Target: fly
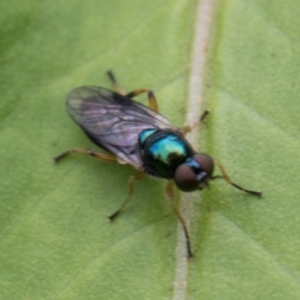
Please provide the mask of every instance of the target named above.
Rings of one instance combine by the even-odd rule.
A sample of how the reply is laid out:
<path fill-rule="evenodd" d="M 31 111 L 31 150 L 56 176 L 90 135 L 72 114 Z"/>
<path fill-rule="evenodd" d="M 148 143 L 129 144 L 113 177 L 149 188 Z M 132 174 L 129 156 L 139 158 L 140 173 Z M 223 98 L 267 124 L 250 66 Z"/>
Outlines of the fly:
<path fill-rule="evenodd" d="M 114 87 L 115 91 L 95 86 L 85 86 L 74 89 L 68 94 L 66 104 L 68 113 L 94 143 L 104 149 L 106 153 L 95 150 L 77 148 L 66 151 L 53 159 L 57 162 L 71 153 L 79 153 L 89 155 L 101 161 L 110 162 L 126 163 L 132 165 L 138 172 L 129 178 L 128 187 L 128 195 L 118 210 L 108 217 L 111 221 L 120 214 L 133 194 L 133 183 L 149 175 L 169 180 L 166 189 L 169 202 L 183 228 L 186 239 L 187 254 L 190 259 L 193 255 L 189 235 L 185 221 L 173 201 L 174 195 L 174 183 L 181 191 L 190 192 L 208 187 L 210 181 L 220 177 L 225 179 L 227 183 L 240 190 L 253 195 L 262 196 L 261 192 L 247 189 L 233 183 L 221 163 L 206 154 L 196 152 L 184 136 L 191 131 L 192 127 L 186 126 L 181 129 L 173 124 L 165 117 L 158 113 L 158 105 L 154 94 L 151 90 L 145 89 L 135 90 L 126 94 L 118 84 L 112 72 L 108 71 L 107 73 Z M 143 93 L 148 93 L 149 108 L 131 99 Z M 214 165 L 218 166 L 223 176 L 213 175 Z M 200 119 L 201 122 L 209 112 L 206 110 Z"/>

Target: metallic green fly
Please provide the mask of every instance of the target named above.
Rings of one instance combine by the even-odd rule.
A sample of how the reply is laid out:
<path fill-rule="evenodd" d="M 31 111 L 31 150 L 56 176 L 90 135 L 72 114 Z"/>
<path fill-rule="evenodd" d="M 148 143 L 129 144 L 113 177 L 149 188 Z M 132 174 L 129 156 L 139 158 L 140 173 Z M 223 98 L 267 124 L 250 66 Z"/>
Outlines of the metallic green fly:
<path fill-rule="evenodd" d="M 188 232 L 185 221 L 173 201 L 174 193 L 174 183 L 181 191 L 190 192 L 208 187 L 210 181 L 220 177 L 239 190 L 258 196 L 262 196 L 262 192 L 246 189 L 232 182 L 230 178 L 221 164 L 206 154 L 196 152 L 185 138 L 186 134 L 192 130 L 191 126 L 186 126 L 182 129 L 174 125 L 165 117 L 158 113 L 158 107 L 156 99 L 152 91 L 147 89 L 139 89 L 126 94 L 118 84 L 112 72 L 108 71 L 107 73 L 115 88 L 115 92 L 101 87 L 93 86 L 85 86 L 74 89 L 67 95 L 67 111 L 74 120 L 94 143 L 107 151 L 106 153 L 95 150 L 83 149 L 71 149 L 54 158 L 55 162 L 59 161 L 70 153 L 79 153 L 86 154 L 106 162 L 117 162 L 122 164 L 126 163 L 132 165 L 138 172 L 129 178 L 129 194 L 119 209 L 108 218 L 112 220 L 123 210 L 133 193 L 133 182 L 149 175 L 169 180 L 166 189 L 169 202 L 184 230 L 187 247 L 187 254 L 189 258 L 193 256 Z M 132 98 L 143 93 L 148 93 L 149 107 L 135 101 Z M 212 176 L 215 164 L 219 167 L 223 175 Z M 209 112 L 205 111 L 200 120 L 201 122 Z"/>

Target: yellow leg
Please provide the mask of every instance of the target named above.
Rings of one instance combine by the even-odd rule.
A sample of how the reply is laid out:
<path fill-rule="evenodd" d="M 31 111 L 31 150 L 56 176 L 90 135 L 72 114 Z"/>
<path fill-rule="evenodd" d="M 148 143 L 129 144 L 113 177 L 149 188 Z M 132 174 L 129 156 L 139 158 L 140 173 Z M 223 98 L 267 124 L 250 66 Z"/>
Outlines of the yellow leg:
<path fill-rule="evenodd" d="M 86 149 L 75 148 L 64 152 L 54 158 L 54 162 L 57 163 L 63 158 L 70 154 L 75 153 L 85 154 L 96 158 L 102 161 L 109 162 L 118 162 L 116 156 L 112 154 L 108 153 L 104 153 L 100 152 L 94 150 Z"/>
<path fill-rule="evenodd" d="M 175 205 L 174 200 L 173 202 L 174 196 L 174 185 L 173 181 L 170 180 L 167 185 L 166 190 L 169 202 L 170 205 L 179 221 L 183 227 L 184 232 L 186 239 L 186 243 L 188 258 L 192 258 L 193 257 L 193 253 L 191 249 L 190 239 L 186 224 L 185 220 L 183 218 Z"/>
<path fill-rule="evenodd" d="M 158 106 L 156 98 L 152 90 L 146 89 L 138 89 L 126 94 L 127 97 L 132 98 L 141 94 L 147 92 L 148 94 L 149 107 L 156 112 L 158 112 Z"/>
<path fill-rule="evenodd" d="M 205 110 L 197 122 L 191 126 L 189 125 L 185 125 L 183 128 L 184 135 L 187 135 L 185 134 L 189 133 L 197 127 L 200 123 L 204 123 L 204 120 L 206 117 L 210 112 L 209 110 Z"/>
<path fill-rule="evenodd" d="M 228 174 L 225 169 L 221 163 L 214 159 L 215 164 L 218 165 L 218 166 L 222 173 L 224 178 L 228 184 L 230 184 L 236 188 L 247 193 L 261 197 L 262 197 L 263 193 L 261 192 L 248 189 L 242 187 L 238 185 L 231 181 L 231 180 Z M 218 178 L 218 176 L 214 177 L 217 178 Z"/>
<path fill-rule="evenodd" d="M 115 219 L 118 216 L 128 203 L 131 198 L 131 197 L 133 194 L 133 184 L 135 181 L 146 177 L 148 175 L 145 173 L 137 173 L 129 178 L 128 187 L 128 195 L 125 200 L 122 204 L 118 210 L 117 210 L 111 215 L 107 218 L 111 221 Z"/>
<path fill-rule="evenodd" d="M 148 94 L 149 107 L 153 110 L 157 112 L 158 112 L 158 106 L 156 98 L 154 94 L 151 90 L 147 89 L 141 89 L 135 90 L 129 93 L 127 93 L 121 88 L 116 79 L 116 78 L 111 70 L 109 70 L 108 69 L 107 74 L 112 82 L 112 83 L 114 87 L 115 91 L 122 95 L 124 95 L 130 98 L 132 98 L 141 94 L 147 92 Z"/>
<path fill-rule="evenodd" d="M 117 82 L 117 81 L 112 71 L 108 69 L 107 74 L 109 77 L 113 85 L 116 92 L 122 95 L 126 95 L 126 93 Z"/>

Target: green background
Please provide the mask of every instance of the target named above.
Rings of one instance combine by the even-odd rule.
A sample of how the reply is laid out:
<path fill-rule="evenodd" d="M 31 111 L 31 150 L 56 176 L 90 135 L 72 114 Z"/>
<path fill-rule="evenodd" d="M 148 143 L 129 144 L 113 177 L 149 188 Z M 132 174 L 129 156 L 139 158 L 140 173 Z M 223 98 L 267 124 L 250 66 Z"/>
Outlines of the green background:
<path fill-rule="evenodd" d="M 122 203 L 127 192 L 127 179 L 132 173 L 131 167 L 97 162 L 92 158 L 73 155 L 55 166 L 51 159 L 62 151 L 75 147 L 95 147 L 70 119 L 65 110 L 65 96 L 73 87 L 90 84 L 111 87 L 105 71 L 112 68 L 126 91 L 143 87 L 152 88 L 157 95 L 160 111 L 178 126 L 184 126 L 187 104 L 195 27 L 197 1 L 142 1 L 133 0 L 93 1 L 4 1 L 0 4 L 0 259 L 0 299 L 176 299 L 175 270 L 179 259 L 176 255 L 177 239 L 177 221 L 166 202 L 165 181 L 146 179 L 136 183 L 134 197 L 123 214 L 111 224 L 105 219 Z M 207 125 L 200 128 L 202 150 L 219 159 L 224 165 L 234 181 L 242 185 L 264 191 L 264 198 L 259 199 L 235 190 L 222 181 L 215 181 L 207 191 L 197 194 L 191 224 L 192 245 L 196 255 L 188 264 L 188 273 L 184 290 L 186 299 L 299 299 L 300 242 L 299 174 L 299 139 L 300 49 L 299 45 L 300 7 L 297 1 L 221 0 L 210 3 L 214 7 L 204 94 L 206 101 L 201 109 L 210 108 L 212 113 L 207 120 Z M 139 99 L 146 104 L 145 96 Z"/>

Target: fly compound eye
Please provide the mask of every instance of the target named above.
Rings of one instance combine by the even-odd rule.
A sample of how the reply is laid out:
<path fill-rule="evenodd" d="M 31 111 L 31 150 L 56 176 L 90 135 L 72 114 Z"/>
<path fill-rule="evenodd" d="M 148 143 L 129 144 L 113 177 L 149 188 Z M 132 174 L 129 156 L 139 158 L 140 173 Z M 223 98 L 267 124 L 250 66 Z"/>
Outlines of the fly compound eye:
<path fill-rule="evenodd" d="M 213 170 L 214 166 L 212 158 L 205 154 L 201 154 L 197 153 L 192 157 L 188 158 L 185 162 L 178 166 L 175 172 L 174 176 L 174 180 L 178 188 L 183 191 L 187 192 L 191 192 L 195 190 L 200 189 L 207 184 L 207 179 L 211 177 Z"/>
<path fill-rule="evenodd" d="M 208 177 L 211 177 L 213 173 L 214 169 L 214 164 L 213 160 L 209 155 L 202 153 L 198 153 L 193 156 L 193 157 L 200 165 L 205 172 L 207 173 Z"/>
<path fill-rule="evenodd" d="M 174 179 L 174 180 L 176 184 L 179 189 L 186 192 L 190 192 L 195 190 L 198 189 L 199 181 L 198 183 L 196 175 L 194 172 L 191 167 L 184 163 L 180 165 L 179 165 L 175 172 Z"/>

